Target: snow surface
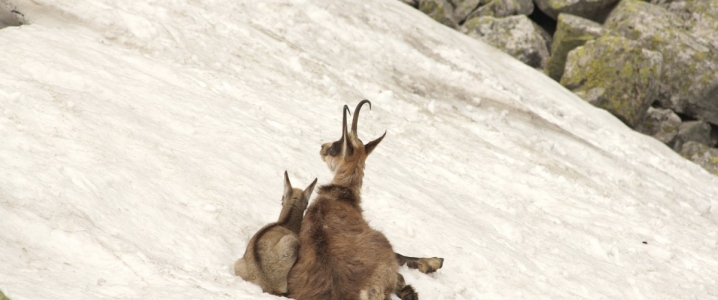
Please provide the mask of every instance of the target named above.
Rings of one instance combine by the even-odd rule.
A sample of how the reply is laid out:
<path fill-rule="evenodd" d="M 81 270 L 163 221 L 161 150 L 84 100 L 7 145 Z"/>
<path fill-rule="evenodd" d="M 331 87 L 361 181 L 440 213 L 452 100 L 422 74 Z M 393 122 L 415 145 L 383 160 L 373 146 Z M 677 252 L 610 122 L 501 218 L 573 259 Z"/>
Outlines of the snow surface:
<path fill-rule="evenodd" d="M 445 257 L 442 270 L 429 276 L 403 267 L 400 271 L 425 299 L 718 299 L 718 179 L 656 141 L 634 132 L 604 111 L 590 106 L 545 76 L 493 48 L 434 22 L 397 0 L 74 1 L 22 0 L 13 2 L 32 25 L 0 29 L 0 288 L 13 299 L 278 299 L 233 275 L 232 265 L 256 230 L 279 217 L 283 170 L 288 170 L 293 184 L 303 188 L 318 176 L 320 185 L 332 179 L 318 155 L 320 144 L 340 137 L 341 105 L 355 106 L 363 97 L 372 100 L 373 108 L 362 113 L 359 132 L 366 141 L 388 131 L 386 138 L 368 160 L 362 198 L 367 220 L 386 234 L 397 251 L 406 255 Z"/>

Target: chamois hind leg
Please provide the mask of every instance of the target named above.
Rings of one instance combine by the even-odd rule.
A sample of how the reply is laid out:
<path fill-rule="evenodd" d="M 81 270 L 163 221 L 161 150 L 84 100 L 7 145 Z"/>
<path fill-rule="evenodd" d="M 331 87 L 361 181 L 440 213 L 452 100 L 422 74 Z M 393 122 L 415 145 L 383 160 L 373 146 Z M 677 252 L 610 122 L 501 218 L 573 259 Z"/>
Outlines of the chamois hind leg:
<path fill-rule="evenodd" d="M 436 257 L 426 258 L 409 257 L 402 255 L 398 253 L 395 253 L 398 262 L 400 266 L 406 265 L 410 268 L 419 270 L 421 272 L 426 274 L 435 272 L 443 266 L 444 259 Z"/>
<path fill-rule="evenodd" d="M 287 288 L 287 278 L 290 270 L 296 262 L 299 248 L 299 242 L 297 237 L 291 234 L 287 234 L 280 239 L 276 244 L 271 246 L 266 253 L 264 259 L 262 266 L 262 270 L 267 280 L 267 284 L 270 288 L 270 293 L 277 295 L 286 295 L 288 291 Z"/>
<path fill-rule="evenodd" d="M 397 295 L 400 299 L 405 300 L 418 300 L 418 294 L 411 285 L 407 285 L 403 276 L 399 273 L 397 273 L 397 285 L 395 291 L 395 295 Z"/>

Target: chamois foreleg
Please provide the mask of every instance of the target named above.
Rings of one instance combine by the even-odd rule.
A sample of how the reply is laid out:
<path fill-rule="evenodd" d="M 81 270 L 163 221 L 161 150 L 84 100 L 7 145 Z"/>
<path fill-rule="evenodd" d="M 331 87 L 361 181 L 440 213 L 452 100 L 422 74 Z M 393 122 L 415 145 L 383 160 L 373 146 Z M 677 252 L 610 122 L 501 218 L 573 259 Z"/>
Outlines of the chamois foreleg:
<path fill-rule="evenodd" d="M 403 276 L 399 273 L 397 273 L 397 285 L 395 291 L 395 295 L 397 295 L 400 299 L 405 300 L 419 300 L 418 294 L 411 285 L 407 285 Z"/>
<path fill-rule="evenodd" d="M 399 266 L 407 265 L 408 268 L 420 270 L 419 271 L 426 274 L 435 272 L 443 266 L 444 259 L 436 257 L 425 258 L 409 257 L 405 256 L 398 253 L 395 253 Z"/>

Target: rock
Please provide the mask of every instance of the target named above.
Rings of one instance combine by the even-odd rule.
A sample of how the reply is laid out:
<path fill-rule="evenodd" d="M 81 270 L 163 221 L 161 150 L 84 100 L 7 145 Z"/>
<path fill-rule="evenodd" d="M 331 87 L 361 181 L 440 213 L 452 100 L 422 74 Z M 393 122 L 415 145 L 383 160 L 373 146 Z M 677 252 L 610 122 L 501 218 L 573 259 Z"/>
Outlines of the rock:
<path fill-rule="evenodd" d="M 513 56 L 526 64 L 535 68 L 545 68 L 549 55 L 548 46 L 551 40 L 550 36 L 547 32 L 524 15 L 518 15 L 504 18 L 484 17 L 473 18 L 464 24 L 463 31 L 470 36 L 481 40 Z"/>
<path fill-rule="evenodd" d="M 530 0 L 482 0 L 482 5 L 467 17 L 467 19 L 484 16 L 490 16 L 498 18 L 516 15 L 530 15 L 534 9 L 534 3 Z"/>
<path fill-rule="evenodd" d="M 619 0 L 535 0 L 536 4 L 541 11 L 555 20 L 557 20 L 559 13 L 565 13 L 570 14 L 593 20 L 593 21 L 602 22 L 609 13 L 613 7 Z"/>
<path fill-rule="evenodd" d="M 679 127 L 681 126 L 681 120 L 679 116 L 669 109 L 664 109 L 649 107 L 644 118 L 635 128 L 635 130 L 647 135 L 651 136 L 664 143 L 665 144 L 672 144 L 679 131 Z"/>
<path fill-rule="evenodd" d="M 453 28 L 457 28 L 458 26 L 453 16 L 452 5 L 445 0 L 419 0 L 418 9 L 433 19 L 440 23 Z"/>
<path fill-rule="evenodd" d="M 684 25 L 689 28 L 692 35 L 699 39 L 705 40 L 706 43 L 710 43 L 713 47 L 718 48 L 718 1 L 712 0 L 654 0 L 650 3 L 660 4 L 668 10 L 678 15 L 684 21 Z"/>
<path fill-rule="evenodd" d="M 406 4 L 415 8 L 418 8 L 419 2 L 418 4 L 418 0 L 399 0 L 402 2 Z"/>
<path fill-rule="evenodd" d="M 690 141 L 683 144 L 679 152 L 682 156 L 686 158 L 699 165 L 711 173 L 718 175 L 718 149 L 709 147 L 694 141 Z"/>
<path fill-rule="evenodd" d="M 546 74 L 555 80 L 559 82 L 564 71 L 567 56 L 570 51 L 585 44 L 586 42 L 607 34 L 608 30 L 605 29 L 599 24 L 590 20 L 568 14 L 560 14 L 558 17 L 558 22 L 550 52 L 551 56 L 548 61 L 546 70 Z"/>
<path fill-rule="evenodd" d="M 606 109 L 632 128 L 636 126 L 643 118 L 648 108 L 655 98 L 661 72 L 662 60 L 660 53 L 641 48 L 636 42 L 618 36 L 606 36 L 590 41 L 583 46 L 575 49 L 568 54 L 565 72 L 560 83 L 595 106 Z"/>
<path fill-rule="evenodd" d="M 693 36 L 688 32 L 680 19 L 677 15 L 659 6 L 636 0 L 623 0 L 619 4 L 609 16 L 605 25 L 608 29 L 613 30 L 626 37 L 637 41 L 645 48 L 660 52 L 663 56 L 663 69 L 658 97 L 657 99 L 663 107 L 670 108 L 677 112 L 718 125 L 718 93 L 711 92 L 718 84 L 718 49 L 706 42 Z"/>
<path fill-rule="evenodd" d="M 708 123 L 700 121 L 688 121 L 680 125 L 679 130 L 674 143 L 673 148 L 676 151 L 681 151 L 683 144 L 684 144 L 690 141 L 699 143 L 708 146 L 713 146 L 712 142 L 711 131 L 711 127 Z"/>
<path fill-rule="evenodd" d="M 459 23 L 463 22 L 473 12 L 481 5 L 490 0 L 454 0 L 453 4 L 455 5 L 454 14 L 454 19 Z"/>

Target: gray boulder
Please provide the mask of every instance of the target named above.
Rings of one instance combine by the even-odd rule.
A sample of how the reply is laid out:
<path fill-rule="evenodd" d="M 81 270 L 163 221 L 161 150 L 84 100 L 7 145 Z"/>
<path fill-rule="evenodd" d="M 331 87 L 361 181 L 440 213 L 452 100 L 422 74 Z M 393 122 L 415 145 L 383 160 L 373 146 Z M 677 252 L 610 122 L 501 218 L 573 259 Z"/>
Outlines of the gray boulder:
<path fill-rule="evenodd" d="M 694 141 L 690 141 L 683 144 L 679 152 L 682 156 L 690 160 L 699 165 L 705 169 L 709 172 L 713 174 L 718 175 L 718 149 L 709 147 L 703 144 Z"/>
<path fill-rule="evenodd" d="M 454 19 L 459 23 L 467 19 L 467 17 L 482 5 L 486 3 L 486 2 L 490 0 L 454 0 L 453 3 L 455 7 L 454 10 Z"/>
<path fill-rule="evenodd" d="M 546 66 L 549 55 L 549 46 L 551 41 L 551 37 L 547 32 L 524 15 L 518 15 L 504 18 L 484 17 L 474 18 L 466 22 L 463 27 L 462 31 L 468 35 L 483 41 L 509 54 L 528 65 L 538 69 L 542 69 Z"/>
<path fill-rule="evenodd" d="M 516 15 L 530 15 L 534 9 L 534 3 L 530 0 L 483 0 L 482 5 L 467 17 L 467 19 L 483 16 L 490 16 L 498 18 Z"/>
<path fill-rule="evenodd" d="M 550 53 L 551 53 L 545 73 L 558 82 L 563 74 L 568 53 L 572 50 L 578 47 L 583 46 L 586 42 L 607 34 L 608 30 L 605 29 L 599 24 L 590 20 L 569 14 L 560 14 L 558 17 L 558 24 L 554 35 Z"/>
<path fill-rule="evenodd" d="M 457 28 L 458 26 L 453 16 L 453 7 L 450 3 L 445 0 L 419 0 L 418 9 L 433 19 L 440 23 L 453 28 Z"/>
<path fill-rule="evenodd" d="M 570 14 L 593 20 L 601 23 L 610 12 L 611 8 L 620 0 L 535 0 L 536 4 L 541 11 L 555 20 L 557 20 L 559 13 L 565 13 Z"/>
<path fill-rule="evenodd" d="M 718 49 L 704 40 L 695 37 L 686 30 L 681 19 L 675 14 L 660 6 L 636 0 L 624 0 L 615 8 L 606 21 L 606 27 L 630 39 L 638 41 L 642 47 L 660 52 L 663 56 L 663 69 L 657 101 L 664 107 L 670 108 L 677 112 L 716 124 L 718 124 L 718 93 L 712 92 L 718 85 Z"/>
<path fill-rule="evenodd" d="M 669 109 L 664 109 L 649 107 L 644 118 L 635 128 L 635 130 L 653 137 L 667 145 L 673 143 L 681 125 L 681 120 L 679 116 Z"/>
<path fill-rule="evenodd" d="M 689 28 L 692 35 L 699 39 L 703 39 L 714 47 L 718 48 L 718 1 L 712 0 L 654 0 L 650 3 L 659 4 L 668 10 L 676 14 L 684 21 L 684 25 Z"/>
<path fill-rule="evenodd" d="M 708 146 L 712 146 L 711 133 L 711 127 L 708 123 L 700 121 L 687 121 L 680 125 L 679 130 L 674 143 L 673 148 L 676 151 L 680 151 L 685 143 L 692 141 Z"/>
<path fill-rule="evenodd" d="M 567 59 L 565 72 L 560 83 L 595 106 L 605 109 L 633 128 L 642 120 L 648 108 L 655 99 L 662 66 L 662 59 L 660 53 L 642 48 L 636 42 L 617 36 L 605 36 L 588 42 L 584 45 L 570 52 Z"/>

